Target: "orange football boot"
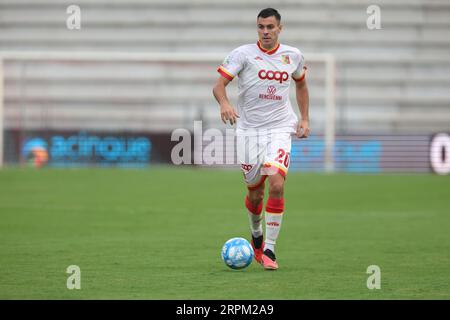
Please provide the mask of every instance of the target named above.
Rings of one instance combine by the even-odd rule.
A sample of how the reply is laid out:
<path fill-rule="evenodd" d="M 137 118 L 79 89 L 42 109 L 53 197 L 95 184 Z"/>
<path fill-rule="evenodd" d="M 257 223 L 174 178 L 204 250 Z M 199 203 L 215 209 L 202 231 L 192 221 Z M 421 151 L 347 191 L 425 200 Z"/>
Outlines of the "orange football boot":
<path fill-rule="evenodd" d="M 254 238 L 252 234 L 252 239 L 251 244 L 254 251 L 254 258 L 258 263 L 262 264 L 263 248 L 262 249 L 263 243 L 263 235 L 262 235 L 259 237 Z"/>
<path fill-rule="evenodd" d="M 265 270 L 277 270 L 278 268 L 278 263 L 276 262 L 276 258 L 274 253 L 271 250 L 267 249 L 266 249 L 263 254 L 262 257 L 262 264 Z"/>

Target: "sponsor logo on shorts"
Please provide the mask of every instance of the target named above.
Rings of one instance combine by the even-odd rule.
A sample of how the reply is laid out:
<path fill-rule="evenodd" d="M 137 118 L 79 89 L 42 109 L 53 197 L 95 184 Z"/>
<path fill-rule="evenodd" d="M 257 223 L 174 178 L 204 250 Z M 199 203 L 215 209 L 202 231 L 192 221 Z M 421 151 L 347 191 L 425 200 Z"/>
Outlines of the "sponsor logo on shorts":
<path fill-rule="evenodd" d="M 241 164 L 241 167 L 243 171 L 248 172 L 252 169 L 253 166 L 249 164 Z"/>

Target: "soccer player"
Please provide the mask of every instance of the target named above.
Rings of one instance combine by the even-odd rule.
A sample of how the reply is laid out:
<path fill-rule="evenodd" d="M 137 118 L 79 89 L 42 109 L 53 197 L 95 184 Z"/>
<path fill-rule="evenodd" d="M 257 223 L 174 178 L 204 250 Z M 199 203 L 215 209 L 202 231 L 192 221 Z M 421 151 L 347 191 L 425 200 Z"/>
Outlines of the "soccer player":
<path fill-rule="evenodd" d="M 255 253 L 255 259 L 267 270 L 277 270 L 278 266 L 275 254 L 275 246 L 280 230 L 284 209 L 284 184 L 289 165 L 289 159 L 291 148 L 291 135 L 295 135 L 299 138 L 306 138 L 310 135 L 309 120 L 309 95 L 305 78 L 306 70 L 304 55 L 298 49 L 278 42 L 279 35 L 283 28 L 280 14 L 274 8 L 266 8 L 257 15 L 258 42 L 241 46 L 232 51 L 217 70 L 220 74 L 212 92 L 220 106 L 221 119 L 225 123 L 236 124 L 237 148 L 238 157 L 248 189 L 245 202 L 248 213 L 252 237 L 251 243 Z M 237 110 L 230 104 L 226 92 L 226 87 L 237 75 L 239 79 L 238 84 L 239 91 Z M 301 117 L 299 121 L 290 104 L 289 93 L 291 79 L 295 81 L 296 98 Z M 268 182 L 268 197 L 265 208 L 265 242 L 263 237 L 262 220 L 262 212 L 266 178 Z"/>

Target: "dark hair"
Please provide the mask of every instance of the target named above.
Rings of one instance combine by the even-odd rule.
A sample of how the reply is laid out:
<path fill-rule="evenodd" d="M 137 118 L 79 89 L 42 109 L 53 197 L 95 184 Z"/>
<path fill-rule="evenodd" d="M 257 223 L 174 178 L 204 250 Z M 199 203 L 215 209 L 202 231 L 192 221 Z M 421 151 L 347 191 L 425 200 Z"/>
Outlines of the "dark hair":
<path fill-rule="evenodd" d="M 257 18 L 267 18 L 273 16 L 274 16 L 279 23 L 281 20 L 281 16 L 276 9 L 270 8 L 265 8 L 267 9 L 263 9 L 258 15 Z"/>

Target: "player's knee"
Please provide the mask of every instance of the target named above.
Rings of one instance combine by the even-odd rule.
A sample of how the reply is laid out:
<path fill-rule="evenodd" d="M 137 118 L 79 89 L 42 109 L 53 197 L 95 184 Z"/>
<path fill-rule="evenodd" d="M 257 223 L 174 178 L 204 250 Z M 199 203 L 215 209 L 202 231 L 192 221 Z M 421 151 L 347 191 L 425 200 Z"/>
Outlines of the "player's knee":
<path fill-rule="evenodd" d="M 270 183 L 269 188 L 269 193 L 271 197 L 280 197 L 283 195 L 284 187 L 284 181 L 280 181 L 278 180 Z"/>
<path fill-rule="evenodd" d="M 255 190 L 254 190 L 249 193 L 249 200 L 252 204 L 252 205 L 256 206 L 263 200 L 264 196 L 264 190 L 263 188 L 259 188 Z"/>

